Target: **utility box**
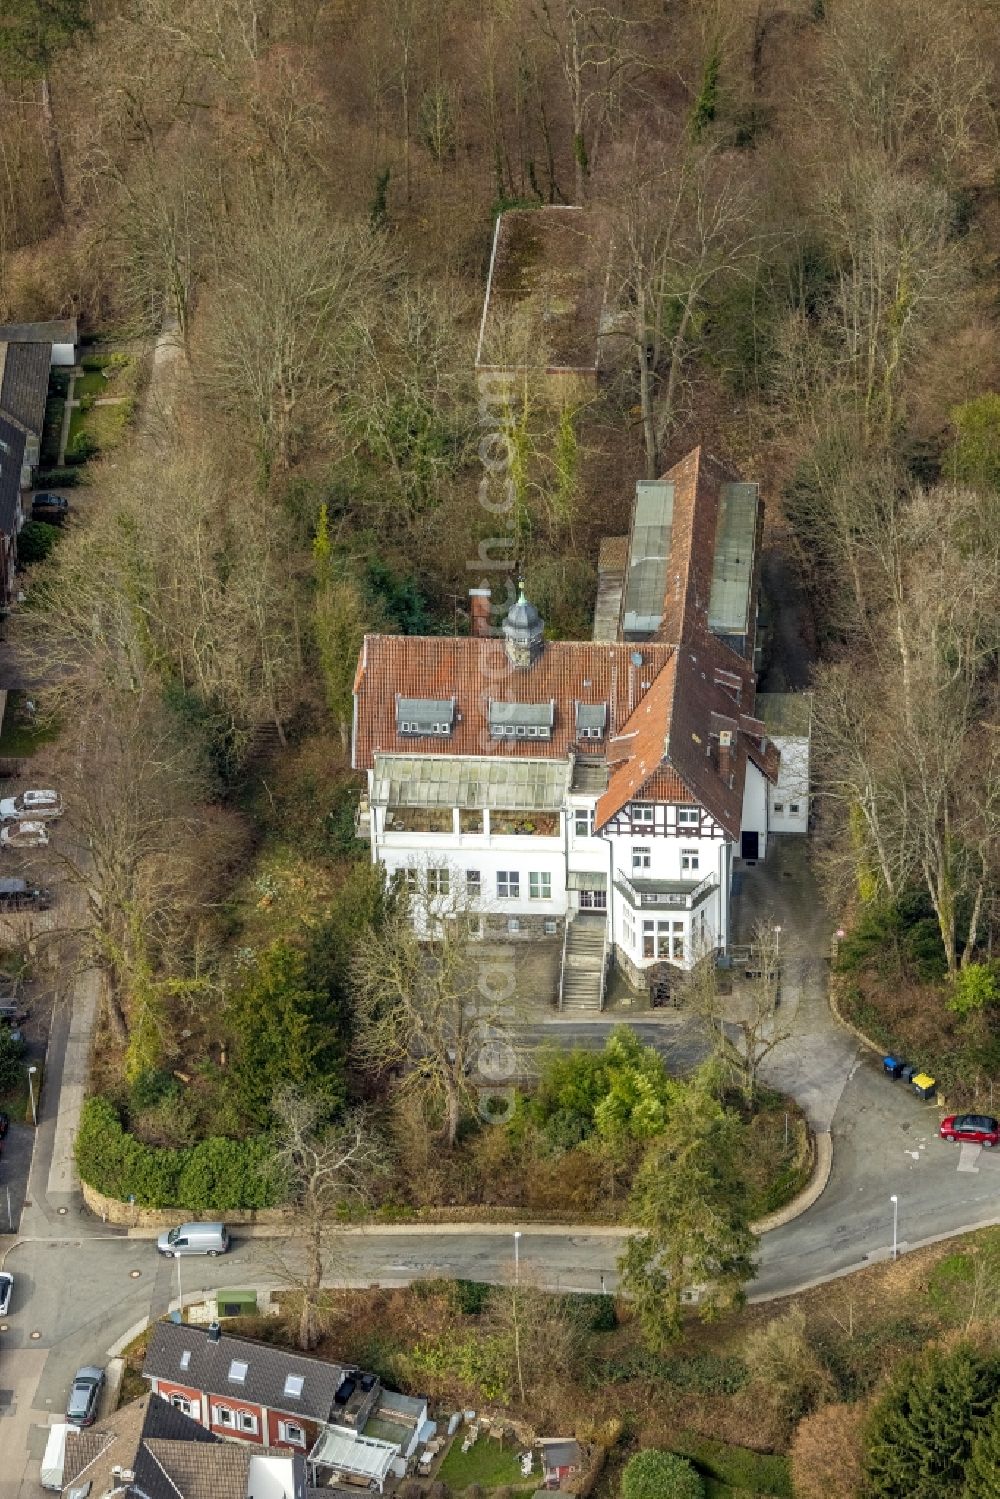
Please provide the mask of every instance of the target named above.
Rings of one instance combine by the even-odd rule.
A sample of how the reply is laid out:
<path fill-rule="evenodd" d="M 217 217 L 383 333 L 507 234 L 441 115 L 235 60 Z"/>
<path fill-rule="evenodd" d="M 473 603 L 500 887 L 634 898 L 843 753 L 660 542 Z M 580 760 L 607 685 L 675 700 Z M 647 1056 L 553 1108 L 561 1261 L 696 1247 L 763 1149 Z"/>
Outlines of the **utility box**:
<path fill-rule="evenodd" d="M 253 1289 L 221 1289 L 214 1293 L 218 1319 L 238 1316 L 255 1315 L 258 1309 L 257 1294 Z"/>

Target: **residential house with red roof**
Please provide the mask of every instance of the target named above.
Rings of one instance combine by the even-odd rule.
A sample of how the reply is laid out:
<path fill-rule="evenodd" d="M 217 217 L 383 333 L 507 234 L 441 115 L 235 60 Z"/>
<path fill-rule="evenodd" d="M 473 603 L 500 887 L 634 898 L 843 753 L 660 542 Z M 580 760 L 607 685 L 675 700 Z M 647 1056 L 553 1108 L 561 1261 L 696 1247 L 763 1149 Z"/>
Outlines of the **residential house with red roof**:
<path fill-rule="evenodd" d="M 630 537 L 614 548 L 614 578 L 600 592 L 592 642 L 545 641 L 543 620 L 522 592 L 495 631 L 489 588 L 472 590 L 472 633 L 468 638 L 366 636 L 355 676 L 353 764 L 368 776 L 366 823 L 372 857 L 429 904 L 462 902 L 476 933 L 491 937 L 566 936 L 559 1002 L 569 1007 L 600 1007 L 611 954 L 638 985 L 663 964 L 686 970 L 705 952 L 726 950 L 730 940 L 729 900 L 735 861 L 764 858 L 768 839 L 768 786 L 779 778 L 780 755 L 755 711 L 755 648 L 761 508 L 757 486 L 743 482 L 723 464 L 697 448 L 656 482 L 639 484 Z"/>

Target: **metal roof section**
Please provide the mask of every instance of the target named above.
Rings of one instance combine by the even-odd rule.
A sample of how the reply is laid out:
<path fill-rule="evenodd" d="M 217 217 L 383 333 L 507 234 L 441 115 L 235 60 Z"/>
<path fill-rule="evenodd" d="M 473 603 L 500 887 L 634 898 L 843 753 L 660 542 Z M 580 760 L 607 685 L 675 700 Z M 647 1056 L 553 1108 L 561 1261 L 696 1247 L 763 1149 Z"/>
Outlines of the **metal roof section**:
<path fill-rule="evenodd" d="M 577 759 L 573 769 L 571 787 L 572 793 L 599 796 L 607 790 L 609 775 L 607 760 L 602 759 Z"/>
<path fill-rule="evenodd" d="M 374 1481 L 381 1487 L 399 1451 L 399 1445 L 353 1433 L 341 1428 L 328 1428 L 322 1432 L 309 1456 L 310 1463 Z"/>
<path fill-rule="evenodd" d="M 388 807 L 451 808 L 556 811 L 562 807 L 569 787 L 572 765 L 569 760 L 541 760 L 413 755 L 412 756 L 376 754 L 371 802 Z"/>
<path fill-rule="evenodd" d="M 755 703 L 756 716 L 763 721 L 769 735 L 773 738 L 809 738 L 811 732 L 812 694 L 808 692 L 792 692 L 788 693 L 757 693 Z"/>
<path fill-rule="evenodd" d="M 730 483 L 720 484 L 718 518 L 716 531 L 708 621 L 713 634 L 744 636 L 750 629 L 759 493 L 756 483 Z"/>
<path fill-rule="evenodd" d="M 626 639 L 656 633 L 662 618 L 672 537 L 674 484 L 667 480 L 637 482 L 635 513 L 626 573 L 623 624 L 623 633 Z"/>

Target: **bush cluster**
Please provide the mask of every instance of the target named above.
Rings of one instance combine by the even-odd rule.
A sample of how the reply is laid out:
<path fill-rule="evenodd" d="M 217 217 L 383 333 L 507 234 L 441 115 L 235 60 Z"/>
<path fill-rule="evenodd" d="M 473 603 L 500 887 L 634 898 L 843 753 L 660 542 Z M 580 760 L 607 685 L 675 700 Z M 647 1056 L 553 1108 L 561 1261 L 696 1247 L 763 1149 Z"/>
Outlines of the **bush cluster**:
<path fill-rule="evenodd" d="M 144 1145 L 125 1130 L 117 1110 L 108 1099 L 97 1096 L 85 1100 L 76 1145 L 76 1161 L 81 1180 L 106 1196 L 150 1208 L 180 1208 L 191 1212 L 248 1210 L 276 1206 L 282 1199 L 282 1183 L 273 1170 L 270 1144 L 264 1136 L 241 1140 L 219 1137 L 210 1138 L 188 1148 L 170 1149 Z"/>

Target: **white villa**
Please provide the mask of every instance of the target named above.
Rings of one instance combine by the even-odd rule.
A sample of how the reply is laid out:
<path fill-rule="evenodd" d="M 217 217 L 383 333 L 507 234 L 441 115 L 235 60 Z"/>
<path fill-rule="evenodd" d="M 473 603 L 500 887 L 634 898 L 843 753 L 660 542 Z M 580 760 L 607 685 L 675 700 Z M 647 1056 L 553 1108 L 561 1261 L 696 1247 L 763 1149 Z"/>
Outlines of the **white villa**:
<path fill-rule="evenodd" d="M 686 969 L 702 954 L 729 946 L 729 900 L 734 863 L 765 858 L 770 827 L 805 830 L 808 811 L 808 727 L 795 774 L 796 796 L 775 800 L 783 775 L 781 754 L 755 707 L 756 594 L 761 511 L 758 491 L 697 448 L 657 482 L 639 484 L 631 536 L 619 546 L 619 571 L 602 574 L 595 636 L 591 642 L 546 642 L 540 614 L 522 594 L 494 631 L 488 588 L 472 590 L 472 633 L 468 638 L 366 636 L 355 681 L 353 764 L 369 777 L 365 825 L 373 859 L 416 890 L 468 906 L 475 931 L 491 938 L 563 937 L 560 1004 L 599 1008 L 611 955 L 635 984 L 645 985 L 661 964 Z"/>

